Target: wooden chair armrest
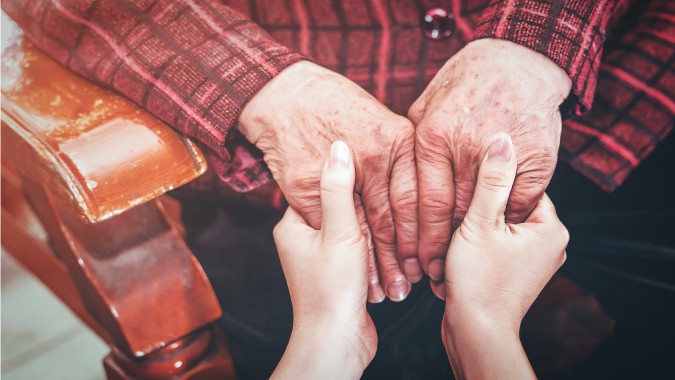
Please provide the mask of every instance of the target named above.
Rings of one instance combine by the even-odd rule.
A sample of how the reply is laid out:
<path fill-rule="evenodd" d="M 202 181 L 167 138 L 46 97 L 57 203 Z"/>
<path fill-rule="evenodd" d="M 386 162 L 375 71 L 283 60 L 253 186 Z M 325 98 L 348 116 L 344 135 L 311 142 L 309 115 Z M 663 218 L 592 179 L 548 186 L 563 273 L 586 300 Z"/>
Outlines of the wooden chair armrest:
<path fill-rule="evenodd" d="M 181 232 L 157 196 L 190 181 L 206 171 L 206 160 L 194 143 L 130 102 L 69 72 L 37 49 L 13 25 L 10 38 L 3 34 L 2 61 L 2 227 L 12 234 L 2 234 L 2 244 L 45 283 L 97 333 L 111 345 L 111 353 L 103 362 L 108 379 L 167 378 L 184 380 L 234 377 L 231 359 L 214 323 L 221 315 L 220 305 L 202 268 L 183 240 Z M 40 233 L 29 227 L 36 219 L 40 222 Z M 12 166 L 17 172 L 5 172 Z"/>
<path fill-rule="evenodd" d="M 23 174 L 39 183 L 47 184 L 57 196 L 69 200 L 89 222 L 102 221 L 191 181 L 206 170 L 206 162 L 198 147 L 188 138 L 178 133 L 151 115 L 125 99 L 70 72 L 40 51 L 14 26 L 2 51 L 2 152 Z"/>

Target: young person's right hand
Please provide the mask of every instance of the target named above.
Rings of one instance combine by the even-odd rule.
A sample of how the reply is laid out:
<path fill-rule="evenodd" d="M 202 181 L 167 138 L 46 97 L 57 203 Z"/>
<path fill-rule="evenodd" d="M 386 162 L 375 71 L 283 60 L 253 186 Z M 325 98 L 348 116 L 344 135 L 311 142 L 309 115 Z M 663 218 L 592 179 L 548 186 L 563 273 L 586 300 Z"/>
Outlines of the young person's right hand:
<path fill-rule="evenodd" d="M 466 216 L 459 228 L 455 231 L 447 254 L 445 270 L 445 287 L 436 287 L 437 295 L 447 300 L 442 328 L 442 338 L 457 378 L 533 378 L 534 374 L 520 343 L 519 330 L 522 319 L 542 289 L 566 259 L 565 248 L 569 239 L 568 232 L 559 220 L 550 200 L 545 194 L 526 221 L 520 224 L 506 223 L 504 215 L 516 174 L 517 161 L 510 137 L 502 133 L 494 136 L 479 169 L 475 192 Z"/>

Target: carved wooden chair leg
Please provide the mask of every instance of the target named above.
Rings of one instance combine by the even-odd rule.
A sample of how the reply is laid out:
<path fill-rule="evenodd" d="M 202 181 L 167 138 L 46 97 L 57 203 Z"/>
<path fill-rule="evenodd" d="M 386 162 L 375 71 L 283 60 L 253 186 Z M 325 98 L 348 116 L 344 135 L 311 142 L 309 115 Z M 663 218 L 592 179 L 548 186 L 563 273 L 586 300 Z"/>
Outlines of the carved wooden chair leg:
<path fill-rule="evenodd" d="M 88 223 L 74 211 L 71 205 L 55 197 L 42 185 L 23 176 L 22 182 L 25 193 L 46 230 L 53 249 L 65 263 L 87 310 L 107 336 L 102 336 L 111 346 L 111 353 L 103 360 L 108 379 L 234 379 L 232 361 L 213 322 L 221 316 L 221 310 L 211 286 L 202 269 L 177 231 L 169 221 L 160 201 L 154 200 L 99 223 Z"/>

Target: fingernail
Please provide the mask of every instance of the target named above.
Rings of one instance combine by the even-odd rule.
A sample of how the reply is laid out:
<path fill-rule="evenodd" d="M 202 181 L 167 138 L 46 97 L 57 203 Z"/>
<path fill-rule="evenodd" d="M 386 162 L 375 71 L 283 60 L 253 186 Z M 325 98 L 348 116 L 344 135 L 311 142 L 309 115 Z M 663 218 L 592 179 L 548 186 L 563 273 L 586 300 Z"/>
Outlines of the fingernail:
<path fill-rule="evenodd" d="M 447 292 L 446 288 L 445 283 L 442 283 L 436 286 L 436 288 L 437 296 L 443 300 L 445 300 L 447 296 Z"/>
<path fill-rule="evenodd" d="M 336 141 L 332 144 L 331 149 L 329 163 L 329 167 L 334 168 L 340 168 L 345 169 L 349 167 L 349 149 L 345 143 L 341 141 Z"/>
<path fill-rule="evenodd" d="M 493 160 L 510 161 L 513 151 L 513 147 L 509 135 L 504 133 L 500 133 L 494 137 L 488 151 L 488 160 Z"/>
<path fill-rule="evenodd" d="M 387 294 L 389 298 L 393 301 L 398 302 L 403 301 L 407 296 L 409 292 L 409 283 L 404 280 L 400 280 L 395 282 L 388 285 L 387 288 Z"/>
<path fill-rule="evenodd" d="M 428 267 L 428 273 L 432 280 L 436 281 L 440 281 L 443 279 L 444 271 L 444 260 L 438 259 L 434 259 L 436 260 L 432 260 Z"/>
<path fill-rule="evenodd" d="M 368 300 L 368 302 L 373 303 L 379 303 L 383 301 L 385 299 L 386 295 L 385 295 L 383 290 L 379 283 L 374 283 L 369 285 Z"/>
<path fill-rule="evenodd" d="M 422 270 L 420 266 L 419 260 L 415 258 L 408 258 L 403 261 L 403 271 L 408 281 L 412 283 L 416 283 L 421 279 L 423 275 Z"/>

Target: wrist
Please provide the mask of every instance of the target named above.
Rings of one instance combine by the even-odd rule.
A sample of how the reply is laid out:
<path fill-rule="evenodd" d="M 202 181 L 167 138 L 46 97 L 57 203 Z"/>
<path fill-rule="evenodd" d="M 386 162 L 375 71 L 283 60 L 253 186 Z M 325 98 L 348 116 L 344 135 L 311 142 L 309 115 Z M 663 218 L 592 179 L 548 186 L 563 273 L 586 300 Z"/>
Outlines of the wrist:
<path fill-rule="evenodd" d="M 449 315 L 447 308 L 443 320 L 443 334 L 442 339 L 450 362 L 457 379 L 477 378 L 516 378 L 521 379 L 536 378 L 521 344 L 518 331 L 508 324 L 479 316 L 457 315 Z"/>
<path fill-rule="evenodd" d="M 560 104 L 567 98 L 571 90 L 572 82 L 567 73 L 548 57 L 526 47 L 507 40 L 490 38 L 471 41 L 464 49 L 477 56 L 478 60 L 486 59 L 501 67 L 506 72 L 504 76 L 507 80 L 510 79 L 529 84 L 528 88 L 533 91 L 542 92 L 547 96 L 553 96 Z"/>
<path fill-rule="evenodd" d="M 261 137 L 275 128 L 281 128 L 285 126 L 284 121 L 293 111 L 296 104 L 301 103 L 299 99 L 300 95 L 306 93 L 307 87 L 316 79 L 331 73 L 330 71 L 308 61 L 300 61 L 287 67 L 265 85 L 244 107 L 238 119 L 236 127 L 250 143 L 257 144 Z"/>
<path fill-rule="evenodd" d="M 308 322 L 295 322 L 289 343 L 273 378 L 308 378 L 337 379 L 350 378 L 359 379 L 370 361 L 364 354 L 355 349 L 347 334 L 339 325 L 326 321 L 320 323 Z"/>

